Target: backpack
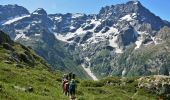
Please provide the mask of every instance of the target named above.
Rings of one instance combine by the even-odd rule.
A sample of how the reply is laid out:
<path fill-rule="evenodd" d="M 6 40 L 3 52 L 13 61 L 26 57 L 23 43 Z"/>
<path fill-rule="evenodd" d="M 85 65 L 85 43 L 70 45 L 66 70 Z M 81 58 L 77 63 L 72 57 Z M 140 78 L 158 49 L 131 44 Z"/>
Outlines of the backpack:
<path fill-rule="evenodd" d="M 64 85 L 64 90 L 67 91 L 69 90 L 69 83 L 67 81 Z"/>
<path fill-rule="evenodd" d="M 64 88 L 64 85 L 67 81 L 68 80 L 64 79 L 62 81 L 62 85 Z"/>
<path fill-rule="evenodd" d="M 71 83 L 70 86 L 70 90 L 75 90 L 76 86 L 76 84 L 75 83 Z"/>

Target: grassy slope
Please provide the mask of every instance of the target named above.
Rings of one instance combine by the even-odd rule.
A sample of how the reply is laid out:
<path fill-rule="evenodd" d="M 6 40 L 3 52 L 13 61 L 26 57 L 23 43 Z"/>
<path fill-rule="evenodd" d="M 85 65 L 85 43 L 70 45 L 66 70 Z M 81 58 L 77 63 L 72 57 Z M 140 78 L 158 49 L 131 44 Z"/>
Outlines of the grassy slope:
<path fill-rule="evenodd" d="M 19 69 L 13 66 L 8 64 L 0 63 L 0 86 L 2 87 L 0 95 L 1 99 L 2 100 L 34 100 L 32 99 L 41 100 L 54 100 L 54 98 L 58 98 L 60 100 L 66 100 L 67 98 L 62 95 L 59 82 L 57 82 L 61 80 L 58 80 L 58 79 L 60 75 L 54 74 L 52 74 L 46 70 L 42 69 L 34 69 L 25 68 Z M 25 92 L 21 90 L 13 88 L 15 87 L 13 86 L 19 86 L 20 88 L 24 88 L 33 87 L 33 92 Z"/>
<path fill-rule="evenodd" d="M 135 87 L 137 84 L 137 82 L 133 80 L 136 80 L 134 79 L 128 79 L 125 81 L 125 85 L 119 85 L 123 83 L 121 83 L 120 78 L 116 77 L 112 77 L 108 78 L 101 80 L 97 82 L 91 81 L 82 81 L 79 86 L 78 96 L 80 100 L 133 100 L 156 100 L 156 95 L 146 90 L 142 89 L 135 89 Z M 108 80 L 109 81 L 113 84 L 106 84 Z M 132 80 L 134 81 L 131 81 Z"/>
<path fill-rule="evenodd" d="M 0 90 L 0 94 L 1 100 L 31 100 L 35 99 L 40 100 L 68 100 L 68 97 L 67 97 L 62 94 L 61 85 L 61 73 L 58 72 L 54 73 L 50 73 L 49 71 L 39 68 L 41 69 L 24 68 L 20 69 L 8 64 L 5 64 L 1 62 L 0 67 L 0 85 L 1 89 Z M 131 100 L 133 96 L 133 100 L 154 100 L 156 99 L 155 95 L 149 92 L 142 90 L 138 90 L 138 92 L 135 91 L 135 82 L 131 83 L 128 83 L 124 86 L 120 86 L 116 85 L 117 83 L 110 85 L 104 85 L 105 81 L 107 80 L 103 81 L 102 80 L 98 82 L 90 81 L 81 81 L 78 85 L 78 89 L 77 94 L 78 100 L 127 100 Z M 26 92 L 13 88 L 14 86 L 18 86 L 23 88 L 27 88 L 29 86 L 33 87 L 34 91 L 32 92 Z M 116 79 L 111 79 L 114 80 L 118 80 Z"/>
<path fill-rule="evenodd" d="M 54 98 L 58 98 L 62 100 L 67 99 L 67 98 L 63 96 L 60 90 L 60 84 L 58 84 L 62 81 L 59 79 L 61 74 L 54 72 L 49 71 L 49 67 L 47 63 L 41 58 L 34 53 L 35 52 L 30 49 L 29 48 L 31 56 L 32 55 L 36 55 L 35 61 L 33 65 L 29 65 L 29 63 L 22 61 L 18 63 L 14 61 L 9 60 L 9 58 L 11 55 L 12 51 L 4 49 L 0 44 L 0 96 L 1 100 L 31 100 L 35 99 L 40 100 L 54 100 Z M 17 54 L 24 54 L 24 53 L 26 50 L 20 44 L 16 44 L 16 42 L 13 46 L 14 49 Z M 33 87 L 33 92 L 30 92 L 26 91 L 25 93 L 25 89 L 27 90 L 28 87 Z M 20 64 L 25 67 L 20 67 L 22 68 L 15 66 L 18 64 Z M 19 89 L 16 89 L 16 87 L 19 87 Z"/>

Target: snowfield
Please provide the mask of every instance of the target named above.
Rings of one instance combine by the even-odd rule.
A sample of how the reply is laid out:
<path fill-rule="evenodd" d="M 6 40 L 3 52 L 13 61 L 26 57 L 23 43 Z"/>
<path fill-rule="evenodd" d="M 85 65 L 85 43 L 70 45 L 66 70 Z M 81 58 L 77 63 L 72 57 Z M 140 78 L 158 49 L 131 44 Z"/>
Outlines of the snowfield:
<path fill-rule="evenodd" d="M 22 19 L 26 17 L 30 17 L 30 15 L 24 15 L 24 16 L 13 18 L 3 23 L 2 25 L 7 25 L 13 23 Z"/>
<path fill-rule="evenodd" d="M 82 66 L 83 68 L 92 79 L 97 81 L 98 79 L 92 72 L 90 69 L 90 67 L 88 67 L 86 68 L 85 64 L 82 64 Z"/>

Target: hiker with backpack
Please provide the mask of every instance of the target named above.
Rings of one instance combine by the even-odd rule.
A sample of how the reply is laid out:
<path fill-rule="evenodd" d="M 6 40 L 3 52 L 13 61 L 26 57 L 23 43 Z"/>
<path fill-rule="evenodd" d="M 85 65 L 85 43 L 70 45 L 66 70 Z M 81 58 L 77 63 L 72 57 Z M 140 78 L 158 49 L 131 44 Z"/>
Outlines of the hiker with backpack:
<path fill-rule="evenodd" d="M 74 79 L 72 79 L 69 86 L 69 91 L 71 98 L 71 100 L 74 100 L 75 98 L 76 86 L 77 88 L 76 83 Z"/>
<path fill-rule="evenodd" d="M 64 85 L 64 94 L 67 96 L 69 96 L 69 81 L 67 79 Z"/>
<path fill-rule="evenodd" d="M 76 87 L 75 77 L 76 75 L 72 73 L 68 73 L 70 74 L 64 74 L 64 75 L 62 79 L 62 86 L 63 92 L 66 96 L 70 96 L 71 100 L 75 100 L 76 97 L 75 96 L 76 89 L 77 85 Z"/>
<path fill-rule="evenodd" d="M 68 80 L 68 75 L 66 74 L 64 74 L 62 80 L 62 85 L 63 93 L 65 93 L 64 86 L 65 84 Z"/>

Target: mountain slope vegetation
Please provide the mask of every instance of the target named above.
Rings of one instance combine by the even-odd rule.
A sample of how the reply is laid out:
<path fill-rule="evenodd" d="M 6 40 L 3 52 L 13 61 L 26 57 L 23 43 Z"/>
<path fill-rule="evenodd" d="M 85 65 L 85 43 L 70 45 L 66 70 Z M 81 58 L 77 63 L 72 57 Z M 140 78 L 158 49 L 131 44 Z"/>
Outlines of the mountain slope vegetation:
<path fill-rule="evenodd" d="M 64 99 L 64 96 L 62 96 L 60 91 L 56 90 L 60 87 L 59 84 L 59 78 L 61 74 L 57 74 L 57 73 L 52 71 L 51 69 L 52 67 L 44 60 L 39 56 L 30 48 L 28 48 L 20 44 L 16 43 L 11 40 L 9 36 L 7 36 L 4 32 L 0 31 L 0 96 L 1 100 L 25 100 L 36 99 L 43 100 L 49 99 L 53 100 L 53 98 L 59 98 Z M 53 94 L 56 93 L 55 95 Z"/>

